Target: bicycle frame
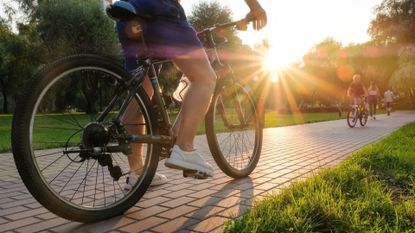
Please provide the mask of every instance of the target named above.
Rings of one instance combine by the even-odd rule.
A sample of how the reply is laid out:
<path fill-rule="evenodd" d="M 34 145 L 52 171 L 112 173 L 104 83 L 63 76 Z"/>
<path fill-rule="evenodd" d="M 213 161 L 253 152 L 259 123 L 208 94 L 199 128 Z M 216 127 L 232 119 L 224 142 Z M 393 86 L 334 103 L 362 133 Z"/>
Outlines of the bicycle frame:
<path fill-rule="evenodd" d="M 125 112 L 130 102 L 142 84 L 147 73 L 150 80 L 154 93 L 152 97 L 153 105 L 154 109 L 159 117 L 159 127 L 169 134 L 151 135 L 126 135 L 125 139 L 130 143 L 156 143 L 169 145 L 173 144 L 172 126 L 162 96 L 162 94 L 158 79 L 158 73 L 155 67 L 155 65 L 166 63 L 171 61 L 169 59 L 161 60 L 155 60 L 148 58 L 140 61 L 141 66 L 136 69 L 131 79 L 127 81 L 125 87 L 118 87 L 128 89 L 129 93 L 127 97 L 123 101 L 120 110 L 116 116 L 112 121 L 121 132 L 120 119 Z M 207 28 L 198 33 L 199 36 L 205 36 L 205 49 L 212 50 L 211 64 L 220 68 L 228 69 L 225 71 L 231 73 L 230 77 L 231 86 L 235 88 L 233 84 L 235 83 L 233 72 L 230 66 L 221 62 L 217 49 L 217 45 L 213 36 L 215 31 L 218 30 L 232 27 L 242 22 L 247 22 L 246 19 L 218 25 L 213 27 Z M 99 117 L 98 116 L 97 122 L 102 122 L 116 104 L 120 97 L 119 95 L 115 95 L 110 103 Z M 232 125 L 228 124 L 224 114 L 222 112 L 225 124 L 230 128 L 236 128 L 246 123 L 241 108 L 239 101 L 237 104 L 238 108 L 237 114 L 241 124 L 239 125 Z M 142 35 L 142 40 L 145 46 L 145 41 Z M 114 147 L 115 150 L 120 147 Z M 107 150 L 112 148 L 110 146 Z"/>

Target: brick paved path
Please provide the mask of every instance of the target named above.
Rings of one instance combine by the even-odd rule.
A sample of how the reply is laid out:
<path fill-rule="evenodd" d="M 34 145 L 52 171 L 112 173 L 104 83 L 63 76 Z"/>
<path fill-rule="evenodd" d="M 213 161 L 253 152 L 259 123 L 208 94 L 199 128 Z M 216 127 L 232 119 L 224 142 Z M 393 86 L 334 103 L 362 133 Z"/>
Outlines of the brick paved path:
<path fill-rule="evenodd" d="M 167 169 L 162 164 L 158 170 L 169 177 L 169 183 L 160 187 L 150 189 L 140 201 L 122 216 L 98 223 L 92 224 L 84 224 L 67 221 L 52 214 L 38 204 L 28 192 L 19 177 L 10 153 L 0 154 L 0 232 L 136 232 L 140 231 L 153 232 L 171 232 L 175 231 L 186 232 L 203 232 L 220 231 L 224 221 L 239 216 L 251 207 L 254 198 L 260 199 L 269 193 L 276 192 L 294 180 L 305 178 L 320 168 L 340 162 L 352 152 L 369 143 L 376 141 L 405 124 L 415 120 L 415 112 L 398 112 L 389 117 L 381 116 L 375 121 L 368 121 L 368 127 L 349 129 L 345 120 L 334 121 L 304 125 L 268 129 L 264 130 L 264 141 L 262 157 L 256 169 L 250 177 L 239 180 L 233 180 L 224 175 L 217 167 L 214 178 L 207 180 L 184 179 L 181 172 Z M 204 137 L 198 136 L 196 145 L 213 165 L 213 160 L 209 155 L 209 151 Z"/>

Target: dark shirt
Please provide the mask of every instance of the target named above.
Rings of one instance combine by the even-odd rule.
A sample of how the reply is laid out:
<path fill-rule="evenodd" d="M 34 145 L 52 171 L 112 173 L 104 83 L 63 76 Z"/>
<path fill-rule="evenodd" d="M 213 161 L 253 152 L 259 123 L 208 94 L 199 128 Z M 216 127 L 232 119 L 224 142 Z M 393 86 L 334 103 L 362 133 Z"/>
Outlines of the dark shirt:
<path fill-rule="evenodd" d="M 355 97 L 359 97 L 365 94 L 363 85 L 362 83 L 358 83 L 352 82 L 350 85 L 350 95 Z"/>

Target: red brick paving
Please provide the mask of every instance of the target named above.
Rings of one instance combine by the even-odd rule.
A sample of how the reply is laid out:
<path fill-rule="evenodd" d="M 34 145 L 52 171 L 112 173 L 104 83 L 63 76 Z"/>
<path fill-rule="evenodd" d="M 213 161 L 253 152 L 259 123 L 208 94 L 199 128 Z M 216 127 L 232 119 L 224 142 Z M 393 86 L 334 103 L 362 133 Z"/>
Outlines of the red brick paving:
<path fill-rule="evenodd" d="M 37 231 L 48 232 L 221 232 L 224 221 L 237 217 L 248 211 L 253 204 L 253 199 L 259 200 L 272 193 L 277 193 L 294 180 L 304 179 L 323 167 L 330 166 L 344 160 L 349 154 L 365 145 L 376 141 L 408 122 L 415 121 L 415 112 L 396 112 L 390 118 L 382 115 L 375 121 L 368 121 L 368 127 L 349 129 L 344 120 L 269 129 L 264 130 L 264 138 L 263 151 L 259 164 L 250 177 L 238 180 L 233 180 L 225 175 L 216 167 L 216 172 L 214 178 L 206 180 L 183 179 L 180 171 L 167 169 L 161 164 L 158 171 L 165 174 L 170 178 L 169 184 L 159 187 L 149 189 L 141 201 L 122 216 L 94 224 L 83 224 L 62 219 L 49 212 L 38 204 L 27 191 L 16 170 L 11 153 L 0 154 L 0 232 L 33 232 Z M 213 160 L 210 156 L 204 136 L 198 136 L 196 144 L 200 151 L 213 164 Z"/>

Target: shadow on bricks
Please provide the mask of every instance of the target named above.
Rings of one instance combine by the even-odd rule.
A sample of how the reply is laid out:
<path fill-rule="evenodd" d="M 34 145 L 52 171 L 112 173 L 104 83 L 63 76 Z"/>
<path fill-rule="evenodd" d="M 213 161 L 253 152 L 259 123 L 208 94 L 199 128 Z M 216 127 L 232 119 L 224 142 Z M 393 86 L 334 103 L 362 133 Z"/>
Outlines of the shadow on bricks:
<path fill-rule="evenodd" d="M 252 203 L 254 198 L 254 185 L 251 177 L 247 177 L 240 179 L 231 181 L 226 184 L 220 189 L 208 196 L 208 197 L 200 207 L 201 208 L 188 215 L 189 220 L 183 223 L 182 229 L 200 231 L 211 231 L 218 227 L 214 224 L 211 226 L 205 226 L 210 217 L 216 216 L 223 212 L 232 211 L 231 215 L 228 214 L 227 218 L 238 218 L 245 212 L 252 207 Z M 198 219 L 200 222 L 195 225 L 193 219 Z M 219 211 L 214 209 L 219 207 Z M 199 227 L 205 228 L 202 230 Z M 207 225 L 211 225 L 208 222 Z"/>

